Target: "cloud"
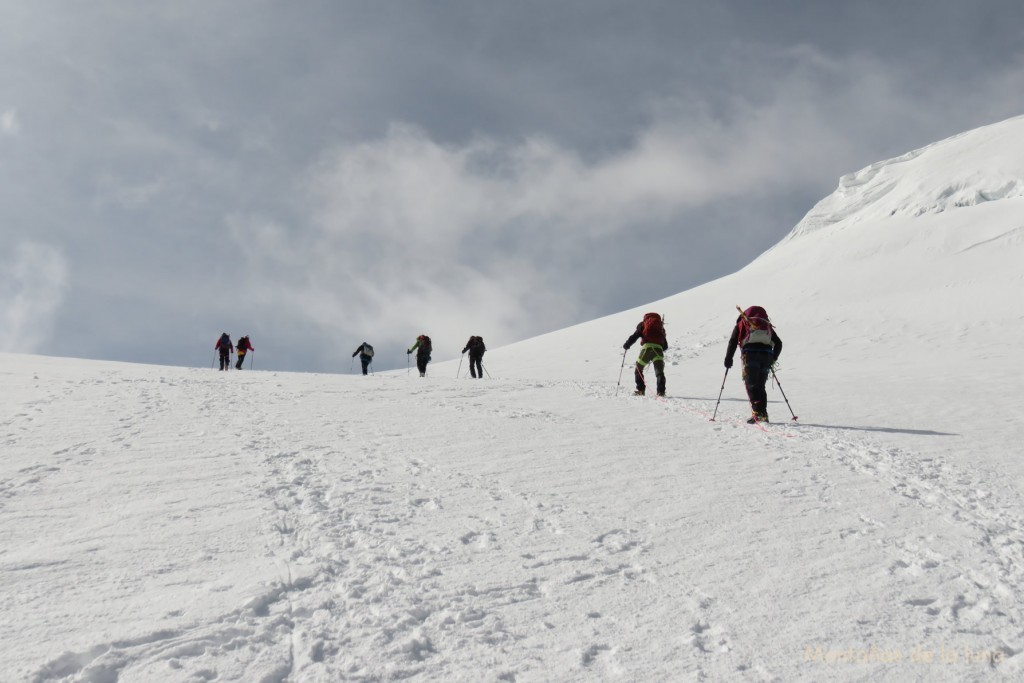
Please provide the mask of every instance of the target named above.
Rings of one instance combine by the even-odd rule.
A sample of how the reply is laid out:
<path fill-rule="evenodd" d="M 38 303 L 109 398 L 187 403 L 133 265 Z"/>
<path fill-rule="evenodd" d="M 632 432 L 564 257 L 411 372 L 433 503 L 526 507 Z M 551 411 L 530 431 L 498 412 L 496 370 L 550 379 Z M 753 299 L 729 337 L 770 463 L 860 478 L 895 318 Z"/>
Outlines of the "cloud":
<path fill-rule="evenodd" d="M 651 88 L 649 98 L 629 106 L 646 111 L 642 121 L 627 131 L 616 129 L 614 143 L 587 146 L 551 132 L 520 133 L 499 129 L 453 136 L 417 118 L 393 124 L 377 136 L 331 137 L 323 154 L 293 185 L 282 189 L 289 211 L 231 215 L 231 235 L 243 254 L 249 279 L 245 296 L 270 319 L 290 321 L 282 327 L 322 330 L 323 338 L 407 345 L 418 332 L 431 333 L 440 356 L 457 353 L 469 333 L 484 333 L 492 347 L 681 291 L 743 266 L 785 235 L 815 201 L 832 190 L 840 175 L 986 121 L 960 105 L 920 106 L 940 91 L 914 92 L 907 84 L 919 81 L 921 72 L 866 55 L 835 57 L 807 44 L 781 48 L 753 44 L 723 53 L 715 66 L 724 79 L 717 90 L 675 82 Z M 1009 63 L 970 88 L 992 96 L 993 85 L 1019 82 L 1020 64 Z M 584 119 L 587 113 L 580 108 L 565 115 Z"/>
<path fill-rule="evenodd" d="M 17 115 L 17 111 L 13 109 L 8 109 L 0 113 L 0 134 L 11 135 L 17 134 L 20 130 L 20 123 Z"/>
<path fill-rule="evenodd" d="M 165 340 L 161 362 L 189 362 L 192 340 L 222 329 L 253 332 L 263 358 L 293 369 L 337 368 L 336 340 L 372 341 L 383 354 L 389 339 L 405 348 L 418 332 L 429 332 L 442 355 L 448 339 L 458 352 L 469 333 L 483 333 L 491 347 L 663 297 L 740 268 L 785 235 L 813 203 L 833 190 L 838 177 L 872 162 L 1014 113 L 1023 71 L 1005 48 L 954 32 L 958 52 L 929 38 L 929 31 L 889 31 L 872 42 L 822 12 L 779 12 L 718 4 L 707 12 L 668 2 L 649 12 L 591 10 L 587 2 L 480 10 L 476 3 L 395 13 L 358 3 L 319 3 L 297 10 L 266 0 L 193 12 L 178 3 L 153 13 L 108 0 L 58 17 L 23 9 L 0 25 L 0 57 L 14 69 L 19 101 L 0 105 L 0 146 L 7 148 L 0 184 L 9 190 L 0 210 L 6 246 L 26 239 L 61 244 L 76 273 L 47 352 L 84 352 L 111 358 L 151 360 L 153 352 L 126 341 L 140 327 Z M 876 27 L 878 7 L 855 11 L 854 27 Z M 946 22 L 937 12 L 929 28 Z"/>
<path fill-rule="evenodd" d="M 22 242 L 14 250 L 13 259 L 0 263 L 0 350 L 11 352 L 35 353 L 46 343 L 50 334 L 67 285 L 68 269 L 63 255 L 54 247 L 42 243 Z"/>
<path fill-rule="evenodd" d="M 692 270 L 706 254 L 685 247 L 707 239 L 708 225 L 686 223 L 688 213 L 729 203 L 745 204 L 773 194 L 822 182 L 823 168 L 835 168 L 826 181 L 831 184 L 844 168 L 837 160 L 855 157 L 855 148 L 816 97 L 835 107 L 847 94 L 828 95 L 825 84 L 839 67 L 813 52 L 795 57 L 816 75 L 797 74 L 777 82 L 769 98 L 732 101 L 726 115 L 681 99 L 665 99 L 652 107 L 650 121 L 621 148 L 587 156 L 541 134 L 513 140 L 478 135 L 461 144 L 441 142 L 416 124 L 395 124 L 383 137 L 333 148 L 307 173 L 297 199 L 307 210 L 304 223 L 287 224 L 253 216 L 232 218 L 232 234 L 247 256 L 257 283 L 270 282 L 259 298 L 341 334 L 343 330 L 408 330 L 407 334 L 435 329 L 486 330 L 501 343 L 577 321 L 581 311 L 593 312 L 601 303 L 588 301 L 596 286 L 614 287 L 649 275 L 624 258 L 615 263 L 614 245 L 640 243 L 673 251 L 677 270 Z M 872 73 L 860 78 L 848 75 L 855 90 L 874 93 L 879 87 Z"/>

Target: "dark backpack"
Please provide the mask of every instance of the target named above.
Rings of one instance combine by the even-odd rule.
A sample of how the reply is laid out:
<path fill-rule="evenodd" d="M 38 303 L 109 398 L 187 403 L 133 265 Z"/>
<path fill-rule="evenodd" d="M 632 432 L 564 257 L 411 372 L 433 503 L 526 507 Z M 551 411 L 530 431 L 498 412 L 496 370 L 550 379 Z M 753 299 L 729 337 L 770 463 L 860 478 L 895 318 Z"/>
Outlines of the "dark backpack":
<path fill-rule="evenodd" d="M 773 326 L 765 309 L 759 306 L 752 306 L 742 312 L 739 324 L 739 343 L 741 347 L 748 344 L 759 344 L 773 347 Z"/>
<path fill-rule="evenodd" d="M 361 354 L 367 357 L 372 358 L 374 354 L 374 348 L 369 344 L 364 342 L 361 348 Z"/>
<path fill-rule="evenodd" d="M 242 336 L 238 341 L 235 348 L 246 352 L 249 348 L 249 338 L 246 336 Z"/>
<path fill-rule="evenodd" d="M 217 347 L 218 349 L 227 350 L 231 349 L 231 342 L 230 337 L 226 334 L 222 334 L 218 342 Z"/>
<path fill-rule="evenodd" d="M 424 349 L 426 354 L 430 354 L 432 350 L 432 346 L 430 337 L 426 335 L 421 335 L 419 339 L 420 343 L 420 348 Z"/>
<path fill-rule="evenodd" d="M 642 336 L 645 343 L 654 343 L 663 344 L 665 341 L 665 331 L 663 321 L 661 317 L 658 313 L 645 313 L 642 325 Z"/>

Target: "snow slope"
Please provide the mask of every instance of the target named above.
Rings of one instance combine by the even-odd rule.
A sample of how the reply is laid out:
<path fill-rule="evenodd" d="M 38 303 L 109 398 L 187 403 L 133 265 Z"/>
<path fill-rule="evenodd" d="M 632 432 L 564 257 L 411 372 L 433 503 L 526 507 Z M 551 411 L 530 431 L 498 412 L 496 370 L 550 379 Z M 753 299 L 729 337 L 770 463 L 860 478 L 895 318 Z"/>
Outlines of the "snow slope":
<path fill-rule="evenodd" d="M 458 360 L 434 363 L 426 380 L 399 372 L 368 377 L 186 369 L 0 354 L 0 643 L 0 681 L 353 681 L 406 679 L 458 681 L 897 680 L 1019 680 L 1024 669 L 1024 520 L 1019 342 L 1024 326 L 1019 304 L 1024 253 L 1024 117 L 952 138 L 846 177 L 786 239 L 740 272 L 659 302 L 487 353 L 488 380 L 469 380 Z M 737 368 L 727 375 L 717 422 L 709 422 L 723 379 L 722 357 L 738 304 L 766 306 L 786 343 L 779 378 L 800 421 L 794 423 L 778 389 L 770 391 L 773 425 L 762 429 L 743 424 L 747 409 Z M 646 309 L 665 313 L 670 341 L 667 399 L 634 398 L 621 346 Z"/>

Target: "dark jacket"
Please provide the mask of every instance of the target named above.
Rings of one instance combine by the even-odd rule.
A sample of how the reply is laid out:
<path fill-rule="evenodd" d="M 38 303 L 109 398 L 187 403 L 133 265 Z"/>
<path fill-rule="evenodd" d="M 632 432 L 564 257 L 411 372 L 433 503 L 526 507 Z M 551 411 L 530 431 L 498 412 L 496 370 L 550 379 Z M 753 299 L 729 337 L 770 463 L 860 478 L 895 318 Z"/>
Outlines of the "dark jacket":
<path fill-rule="evenodd" d="M 772 354 L 773 362 L 778 359 L 781 354 L 783 343 L 773 328 L 771 333 L 772 337 L 772 345 L 760 344 L 744 344 L 741 350 L 742 352 L 755 351 L 768 352 Z M 739 315 L 733 330 L 727 347 L 726 360 L 730 366 L 736 349 L 739 344 L 740 326 L 743 317 Z"/>
<path fill-rule="evenodd" d="M 655 338 L 647 339 L 643 338 L 643 322 L 641 321 L 637 326 L 635 331 L 626 341 L 623 348 L 627 349 L 630 347 L 639 339 L 642 344 L 652 343 L 660 345 L 664 351 L 668 346 L 664 333 Z"/>
<path fill-rule="evenodd" d="M 214 348 L 224 354 L 232 352 L 234 348 L 229 336 L 224 333 L 218 340 Z"/>
<path fill-rule="evenodd" d="M 368 354 L 364 353 L 364 351 L 367 345 L 366 342 L 364 342 L 353 352 L 352 357 L 354 357 L 358 354 L 366 358 L 372 358 L 372 356 Z"/>
<path fill-rule="evenodd" d="M 486 350 L 486 347 L 483 339 L 479 336 L 471 336 L 461 353 L 466 353 L 467 349 L 472 357 L 482 357 Z"/>
<path fill-rule="evenodd" d="M 420 335 L 412 346 L 407 352 L 417 351 L 417 358 L 423 358 L 429 361 L 431 357 L 432 345 L 429 339 L 426 335 Z"/>

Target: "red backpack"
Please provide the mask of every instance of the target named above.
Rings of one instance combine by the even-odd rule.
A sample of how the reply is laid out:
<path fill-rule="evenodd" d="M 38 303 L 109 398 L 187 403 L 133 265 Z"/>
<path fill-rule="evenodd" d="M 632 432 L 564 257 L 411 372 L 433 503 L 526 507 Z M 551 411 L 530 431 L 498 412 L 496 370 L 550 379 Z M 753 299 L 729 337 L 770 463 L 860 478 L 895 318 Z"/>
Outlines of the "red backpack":
<path fill-rule="evenodd" d="M 762 344 L 773 348 L 773 327 L 766 310 L 759 306 L 751 306 L 742 312 L 741 319 L 739 323 L 739 343 L 741 347 L 747 344 Z"/>
<path fill-rule="evenodd" d="M 656 343 L 664 346 L 666 342 L 665 328 L 661 316 L 657 313 L 645 313 L 642 325 L 642 335 L 644 343 Z"/>

